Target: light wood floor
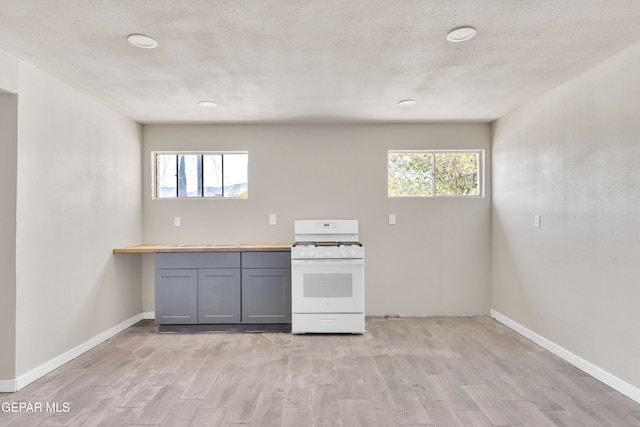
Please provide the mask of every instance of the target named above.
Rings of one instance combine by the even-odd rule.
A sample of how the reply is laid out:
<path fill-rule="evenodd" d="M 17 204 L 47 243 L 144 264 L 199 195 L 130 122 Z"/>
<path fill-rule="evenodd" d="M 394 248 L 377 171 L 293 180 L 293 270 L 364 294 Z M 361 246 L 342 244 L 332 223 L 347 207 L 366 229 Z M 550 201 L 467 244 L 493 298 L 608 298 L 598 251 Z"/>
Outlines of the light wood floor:
<path fill-rule="evenodd" d="M 489 318 L 367 318 L 367 333 L 363 336 L 339 335 L 293 335 L 281 333 L 235 333 L 157 334 L 151 321 L 143 321 L 16 393 L 0 395 L 0 403 L 58 403 L 61 410 L 67 402 L 70 411 L 55 413 L 0 413 L 0 426 L 23 426 L 52 425 L 95 426 L 159 425 L 164 426 L 220 426 L 243 425 L 268 426 L 488 426 L 640 426 L 640 405 L 618 393 Z"/>

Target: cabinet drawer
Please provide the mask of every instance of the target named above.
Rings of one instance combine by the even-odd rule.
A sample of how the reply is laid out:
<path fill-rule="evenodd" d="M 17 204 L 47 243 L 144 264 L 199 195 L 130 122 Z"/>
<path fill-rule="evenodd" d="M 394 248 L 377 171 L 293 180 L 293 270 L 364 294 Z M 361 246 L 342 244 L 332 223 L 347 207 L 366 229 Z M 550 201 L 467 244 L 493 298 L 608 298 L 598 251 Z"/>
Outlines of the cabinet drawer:
<path fill-rule="evenodd" d="M 266 251 L 264 252 L 242 252 L 242 268 L 283 268 L 287 269 L 291 268 L 291 251 L 286 251 L 278 252 Z"/>
<path fill-rule="evenodd" d="M 157 253 L 155 259 L 156 269 L 181 268 L 240 268 L 240 252 L 189 252 L 187 253 Z"/>

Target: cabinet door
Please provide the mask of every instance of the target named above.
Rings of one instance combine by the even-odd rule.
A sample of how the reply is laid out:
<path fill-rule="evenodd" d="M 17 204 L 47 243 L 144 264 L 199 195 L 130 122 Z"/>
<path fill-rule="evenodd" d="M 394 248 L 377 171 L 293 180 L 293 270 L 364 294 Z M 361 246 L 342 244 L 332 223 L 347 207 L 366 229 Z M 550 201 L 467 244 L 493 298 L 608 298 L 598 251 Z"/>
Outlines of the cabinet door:
<path fill-rule="evenodd" d="M 156 324 L 195 324 L 197 320 L 197 296 L 198 278 L 196 269 L 158 269 L 156 272 Z"/>
<path fill-rule="evenodd" d="M 240 269 L 198 269 L 198 323 L 203 324 L 232 323 L 240 323 L 241 297 Z"/>
<path fill-rule="evenodd" d="M 242 274 L 242 323 L 291 323 L 291 269 L 243 269 Z"/>

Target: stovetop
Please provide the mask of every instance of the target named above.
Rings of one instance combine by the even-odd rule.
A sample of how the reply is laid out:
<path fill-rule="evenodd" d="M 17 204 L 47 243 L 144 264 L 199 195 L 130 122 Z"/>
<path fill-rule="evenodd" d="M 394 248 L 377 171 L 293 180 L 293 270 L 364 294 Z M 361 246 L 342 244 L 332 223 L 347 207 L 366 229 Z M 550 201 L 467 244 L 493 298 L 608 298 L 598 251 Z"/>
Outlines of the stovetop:
<path fill-rule="evenodd" d="M 363 247 L 362 243 L 355 241 L 298 241 L 293 244 L 293 247 L 300 246 L 326 247 L 335 247 L 352 246 L 356 246 Z"/>
<path fill-rule="evenodd" d="M 292 259 L 364 259 L 364 246 L 359 242 L 354 241 L 342 242 L 304 241 L 299 241 L 293 244 L 291 253 Z"/>
<path fill-rule="evenodd" d="M 334 259 L 339 260 L 364 260 L 364 247 L 358 240 L 358 220 L 296 220 L 294 230 L 295 241 L 291 252 L 292 260 L 311 260 L 315 259 L 328 260 Z"/>

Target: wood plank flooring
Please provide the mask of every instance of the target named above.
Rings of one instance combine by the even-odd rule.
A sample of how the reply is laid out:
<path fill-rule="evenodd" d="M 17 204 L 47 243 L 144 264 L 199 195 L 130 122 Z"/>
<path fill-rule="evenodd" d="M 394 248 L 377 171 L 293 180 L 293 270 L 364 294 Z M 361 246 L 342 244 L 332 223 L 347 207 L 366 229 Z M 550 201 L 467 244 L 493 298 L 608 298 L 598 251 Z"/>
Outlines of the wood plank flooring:
<path fill-rule="evenodd" d="M 490 318 L 368 318 L 366 335 L 293 335 L 282 333 L 226 333 L 158 334 L 152 321 L 141 322 L 16 393 L 0 393 L 0 403 L 4 406 L 22 403 L 58 404 L 59 412 L 22 412 L 0 411 L 0 426 L 242 426 L 547 426 L 640 426 L 640 405 L 575 368 Z"/>

